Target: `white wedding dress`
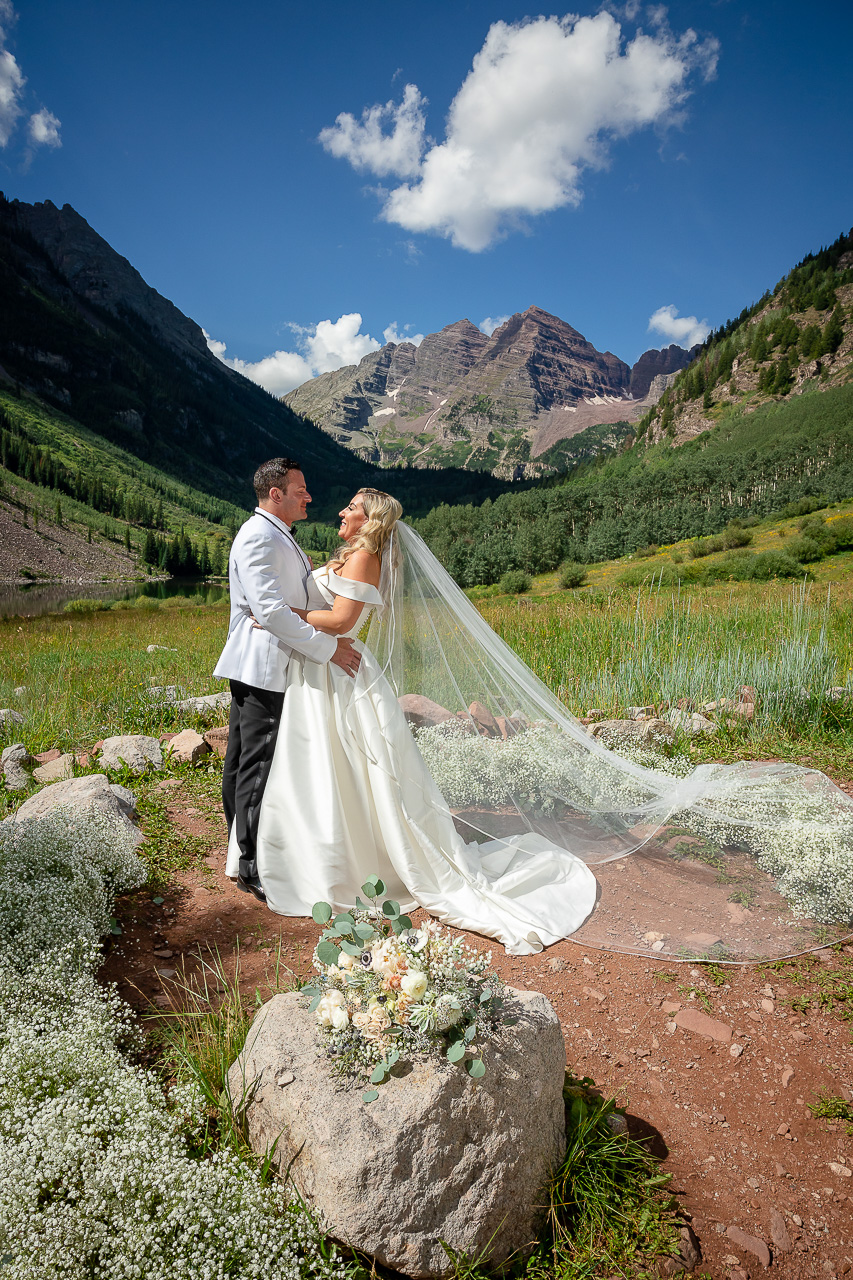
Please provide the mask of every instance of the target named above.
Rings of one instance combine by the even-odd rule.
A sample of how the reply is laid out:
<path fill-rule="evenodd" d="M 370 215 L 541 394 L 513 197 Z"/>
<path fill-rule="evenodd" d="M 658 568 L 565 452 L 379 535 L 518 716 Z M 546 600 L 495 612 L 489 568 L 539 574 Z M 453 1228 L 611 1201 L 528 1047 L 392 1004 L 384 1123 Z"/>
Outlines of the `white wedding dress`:
<path fill-rule="evenodd" d="M 388 895 L 409 911 L 420 905 L 444 923 L 498 939 L 511 954 L 528 954 L 572 934 L 593 911 L 598 883 L 584 862 L 535 833 L 467 845 L 457 832 L 452 815 L 426 767 L 393 690 L 372 653 L 356 642 L 362 653 L 361 669 L 355 680 L 334 664 L 318 664 L 294 654 L 290 659 L 280 730 L 260 813 L 257 848 L 258 870 L 270 909 L 282 915 L 309 916 L 314 903 L 324 900 L 340 911 L 354 906 L 363 883 L 372 873 L 381 876 Z M 309 578 L 308 609 L 331 607 L 336 594 L 362 602 L 362 611 L 347 634 L 355 640 L 372 609 L 383 604 L 379 591 L 371 585 L 341 577 L 323 567 Z M 226 874 L 237 876 L 239 852 L 231 837 Z"/>

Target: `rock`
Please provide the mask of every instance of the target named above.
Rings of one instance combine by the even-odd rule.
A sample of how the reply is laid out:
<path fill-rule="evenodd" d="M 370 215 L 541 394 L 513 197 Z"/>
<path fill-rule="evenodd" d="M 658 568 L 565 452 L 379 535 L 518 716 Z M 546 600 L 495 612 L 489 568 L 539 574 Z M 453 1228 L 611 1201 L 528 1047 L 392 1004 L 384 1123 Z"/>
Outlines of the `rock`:
<path fill-rule="evenodd" d="M 27 694 L 28 690 L 27 686 L 20 686 L 13 689 L 14 696 L 18 698 L 24 698 Z"/>
<path fill-rule="evenodd" d="M 170 648 L 166 646 L 152 644 L 146 647 L 146 653 L 152 654 L 158 651 L 173 652 L 178 652 L 178 650 L 174 648 Z"/>
<path fill-rule="evenodd" d="M 104 741 L 100 758 L 100 765 L 105 769 L 120 770 L 124 764 L 134 773 L 143 773 L 152 767 L 158 770 L 163 767 L 163 758 L 160 744 L 156 738 L 139 735 L 112 736 Z"/>
<path fill-rule="evenodd" d="M 853 1170 L 846 1165 L 838 1162 L 830 1162 L 828 1166 L 831 1171 L 837 1176 L 844 1178 L 850 1178 L 853 1174 Z"/>
<path fill-rule="evenodd" d="M 0 709 L 0 729 L 6 729 L 14 725 L 21 724 L 24 722 L 24 717 L 18 712 L 12 709 L 7 708 L 5 709 Z"/>
<path fill-rule="evenodd" d="M 690 712 L 673 707 L 666 715 L 667 722 L 675 729 L 680 729 L 689 737 L 701 735 L 710 736 L 719 732 L 718 726 L 698 712 Z"/>
<path fill-rule="evenodd" d="M 593 1000 L 599 1004 L 603 1003 L 607 995 L 585 985 L 582 990 L 584 995 Z"/>
<path fill-rule="evenodd" d="M 709 951 L 721 942 L 721 938 L 717 935 L 713 935 L 708 933 L 692 933 L 685 936 L 685 942 L 692 947 L 704 952 Z"/>
<path fill-rule="evenodd" d="M 66 753 L 58 756 L 54 759 L 39 766 L 33 772 L 33 778 L 42 783 L 50 783 L 65 780 L 73 777 L 74 757 L 73 753 Z"/>
<path fill-rule="evenodd" d="M 795 1075 L 795 1071 L 793 1067 L 787 1066 L 782 1070 L 781 1083 L 783 1088 L 787 1088 L 791 1081 Z"/>
<path fill-rule="evenodd" d="M 224 758 L 226 754 L 229 736 L 229 730 L 228 726 L 207 729 L 203 736 L 205 741 L 212 752 L 221 758 Z"/>
<path fill-rule="evenodd" d="M 768 1246 L 761 1238 L 747 1234 L 735 1225 L 729 1225 L 726 1232 L 729 1239 L 738 1247 L 751 1253 L 758 1258 L 764 1268 L 768 1268 L 770 1264 L 770 1252 Z"/>
<path fill-rule="evenodd" d="M 635 720 L 656 718 L 656 708 L 653 706 L 631 706 L 626 709 L 626 714 L 629 719 Z"/>
<path fill-rule="evenodd" d="M 202 735 L 191 729 L 187 729 L 171 738 L 167 746 L 168 756 L 170 764 L 193 764 L 206 755 L 210 753 L 210 748 Z"/>
<path fill-rule="evenodd" d="M 679 1002 L 664 1000 L 661 1005 L 662 1012 L 669 1014 L 673 1014 L 677 1012 L 681 1009 L 681 1003 Z"/>
<path fill-rule="evenodd" d="M 136 796 L 131 790 L 119 784 L 110 784 L 110 789 L 117 798 L 122 809 L 127 816 L 132 817 L 136 815 Z"/>
<path fill-rule="evenodd" d="M 567 961 L 561 957 L 551 957 L 547 959 L 546 963 L 549 969 L 553 972 L 559 972 L 565 970 L 568 966 Z M 589 963 L 586 959 L 584 956 L 584 962 Z"/>
<path fill-rule="evenodd" d="M 423 695 L 415 694 L 405 694 L 398 699 L 400 705 L 408 722 L 416 727 L 431 727 L 454 718 L 454 714 L 442 706 Z"/>
<path fill-rule="evenodd" d="M 13 762 L 9 762 L 3 769 L 5 780 L 6 790 L 13 792 L 18 792 L 25 791 L 29 788 L 31 781 L 30 777 L 23 768 Z"/>
<path fill-rule="evenodd" d="M 781 1212 L 775 1208 L 770 1211 L 770 1223 L 771 1237 L 774 1248 L 777 1252 L 792 1252 L 793 1246 L 784 1218 Z"/>
<path fill-rule="evenodd" d="M 564 1083 L 565 1047 L 555 1011 L 540 993 L 521 991 L 512 993 L 520 1021 L 486 1044 L 487 1075 L 474 1084 L 462 1069 L 438 1057 L 415 1062 L 379 1089 L 378 1099 L 365 1105 L 361 1088 L 345 1088 L 317 1048 L 316 1022 L 295 993 L 277 994 L 258 1012 L 244 1049 L 228 1074 L 228 1089 L 238 1114 L 244 1110 L 251 1146 L 265 1153 L 278 1141 L 274 1159 L 312 1210 L 323 1218 L 331 1236 L 376 1258 L 381 1264 L 415 1277 L 452 1275 L 454 1267 L 438 1240 L 499 1265 L 515 1250 L 524 1250 L 535 1238 L 543 1202 L 541 1191 L 551 1168 L 562 1158 L 565 1141 Z M 275 1083 L 282 1071 L 295 1076 L 285 1089 Z"/>
<path fill-rule="evenodd" d="M 180 700 L 171 704 L 176 710 L 194 712 L 202 716 L 214 716 L 219 710 L 229 708 L 231 703 L 231 691 L 223 691 L 218 693 Z"/>
<path fill-rule="evenodd" d="M 594 708 L 587 711 L 584 720 L 589 723 L 596 721 L 604 720 L 606 717 L 606 711 L 602 709 Z"/>
<path fill-rule="evenodd" d="M 185 695 L 185 690 L 178 686 L 173 685 L 171 686 L 153 686 L 147 690 L 147 695 L 149 699 L 161 704 L 173 704 Z"/>
<path fill-rule="evenodd" d="M 761 999 L 760 1006 L 761 1010 L 767 1013 L 771 1014 L 775 1012 L 775 1004 L 773 1000 L 769 999 Z"/>
<path fill-rule="evenodd" d="M 754 719 L 755 711 L 755 705 L 751 702 L 740 702 L 728 708 L 729 714 L 744 719 L 750 720 Z"/>
<path fill-rule="evenodd" d="M 679 1231 L 679 1255 L 687 1271 L 692 1271 L 701 1262 L 701 1251 L 698 1239 L 696 1235 L 689 1225 L 683 1224 Z"/>
<path fill-rule="evenodd" d="M 13 763 L 22 768 L 32 764 L 34 760 L 23 743 L 13 743 L 4 748 L 0 757 L 0 762 L 4 768 L 9 762 Z"/>
<path fill-rule="evenodd" d="M 826 698 L 830 701 L 837 702 L 847 700 L 853 700 L 853 688 L 847 687 L 832 687 L 826 691 Z"/>
<path fill-rule="evenodd" d="M 742 1045 L 735 1043 L 730 1045 L 729 1054 L 734 1058 L 741 1057 L 745 1049 Z"/>
<path fill-rule="evenodd" d="M 751 686 L 742 686 L 739 691 L 739 699 L 742 704 L 750 704 L 755 705 L 757 701 L 757 696 L 755 688 Z"/>
<path fill-rule="evenodd" d="M 84 808 L 94 804 L 119 817 L 132 833 L 136 844 L 142 840 L 142 834 L 128 817 L 119 799 L 114 793 L 105 774 L 93 774 L 54 783 L 44 788 L 24 802 L 6 821 L 22 821 L 41 818 L 58 807 Z"/>
<path fill-rule="evenodd" d="M 34 759 L 41 764 L 49 763 L 59 758 L 62 753 L 57 748 L 53 748 L 35 755 Z"/>
<path fill-rule="evenodd" d="M 181 787 L 183 783 L 182 779 L 176 778 L 166 778 L 158 783 L 154 790 L 165 791 Z"/>
<path fill-rule="evenodd" d="M 721 1022 L 695 1009 L 683 1009 L 674 1015 L 674 1020 L 681 1029 L 693 1032 L 721 1042 L 729 1042 L 732 1037 L 732 1027 Z"/>
<path fill-rule="evenodd" d="M 499 737 L 500 731 L 496 719 L 485 705 L 475 700 L 468 708 L 468 714 L 479 732 L 484 736 Z"/>

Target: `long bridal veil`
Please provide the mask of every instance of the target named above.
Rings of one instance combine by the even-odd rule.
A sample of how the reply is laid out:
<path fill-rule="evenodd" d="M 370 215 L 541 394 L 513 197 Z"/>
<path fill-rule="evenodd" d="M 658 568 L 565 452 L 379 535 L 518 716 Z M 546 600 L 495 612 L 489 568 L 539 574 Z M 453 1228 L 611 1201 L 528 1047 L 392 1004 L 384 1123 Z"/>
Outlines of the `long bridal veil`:
<path fill-rule="evenodd" d="M 413 529 L 400 521 L 384 558 L 381 591 L 386 605 L 372 616 L 366 642 L 401 703 L 426 763 L 466 843 L 507 840 L 532 832 L 579 857 L 592 868 L 600 886 L 595 910 L 572 939 L 584 945 L 672 959 L 765 960 L 824 946 L 847 934 L 853 924 L 853 802 L 820 772 L 782 763 L 706 764 L 677 774 L 618 755 L 587 734 L 586 729 L 491 629 Z M 376 676 L 364 672 L 357 681 L 355 699 Z"/>

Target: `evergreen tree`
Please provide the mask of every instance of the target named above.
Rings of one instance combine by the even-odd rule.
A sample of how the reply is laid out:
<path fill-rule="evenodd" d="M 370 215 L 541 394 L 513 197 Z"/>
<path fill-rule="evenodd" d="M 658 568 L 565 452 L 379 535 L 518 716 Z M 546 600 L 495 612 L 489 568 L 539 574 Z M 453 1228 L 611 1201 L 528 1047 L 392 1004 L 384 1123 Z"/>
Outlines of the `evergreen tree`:
<path fill-rule="evenodd" d="M 93 532 L 91 522 L 88 526 L 88 542 L 90 545 L 93 541 Z"/>
<path fill-rule="evenodd" d="M 56 501 L 55 516 L 56 523 L 58 527 L 63 527 L 63 516 L 61 502 L 58 497 Z"/>
<path fill-rule="evenodd" d="M 156 566 L 158 561 L 158 549 L 155 537 L 151 529 L 147 529 L 142 551 L 142 560 L 147 564 L 151 566 Z"/>
<path fill-rule="evenodd" d="M 124 544 L 127 551 L 130 552 L 132 548 L 131 545 L 130 529 L 129 525 L 125 525 L 124 540 Z"/>
<path fill-rule="evenodd" d="M 787 356 L 783 356 L 778 365 L 772 389 L 775 393 L 785 395 L 792 385 L 792 374 L 789 362 Z"/>
<path fill-rule="evenodd" d="M 162 496 L 159 499 L 154 522 L 156 529 L 163 531 L 165 529 L 165 525 L 163 505 Z"/>
<path fill-rule="evenodd" d="M 823 331 L 820 354 L 833 354 L 840 346 L 844 336 L 844 331 L 840 307 L 836 306 Z"/>

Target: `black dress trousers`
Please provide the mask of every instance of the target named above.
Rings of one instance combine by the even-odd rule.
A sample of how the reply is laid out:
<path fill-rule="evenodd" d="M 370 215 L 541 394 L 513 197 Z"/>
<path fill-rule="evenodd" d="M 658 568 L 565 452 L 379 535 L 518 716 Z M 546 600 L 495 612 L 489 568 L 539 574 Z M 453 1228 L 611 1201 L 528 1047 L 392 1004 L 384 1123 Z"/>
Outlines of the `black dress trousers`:
<path fill-rule="evenodd" d="M 256 846 L 260 808 L 274 753 L 283 706 L 284 693 L 260 689 L 231 679 L 230 684 L 232 696 L 229 725 L 229 738 L 223 769 L 222 796 L 225 815 L 229 831 L 235 823 L 236 839 L 240 850 L 239 873 L 243 879 L 254 881 L 258 876 Z"/>

